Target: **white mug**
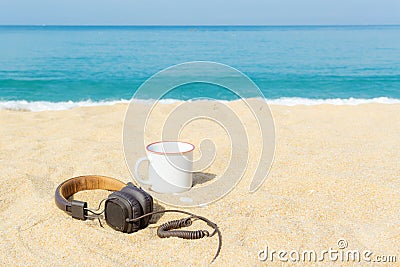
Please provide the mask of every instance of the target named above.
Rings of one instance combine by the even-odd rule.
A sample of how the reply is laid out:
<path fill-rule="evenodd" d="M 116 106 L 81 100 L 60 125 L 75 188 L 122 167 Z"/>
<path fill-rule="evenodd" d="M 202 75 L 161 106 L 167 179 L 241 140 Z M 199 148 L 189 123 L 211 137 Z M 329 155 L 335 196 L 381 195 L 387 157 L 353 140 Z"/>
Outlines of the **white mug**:
<path fill-rule="evenodd" d="M 195 145 L 186 142 L 174 141 L 161 141 L 147 145 L 146 149 L 147 157 L 142 157 L 136 162 L 135 169 L 135 175 L 137 180 L 141 183 L 146 184 L 151 186 L 150 189 L 159 193 L 179 193 L 187 191 L 192 187 L 193 152 Z M 148 179 L 146 180 L 141 179 L 139 173 L 139 167 L 143 161 L 149 161 L 148 174 Z"/>

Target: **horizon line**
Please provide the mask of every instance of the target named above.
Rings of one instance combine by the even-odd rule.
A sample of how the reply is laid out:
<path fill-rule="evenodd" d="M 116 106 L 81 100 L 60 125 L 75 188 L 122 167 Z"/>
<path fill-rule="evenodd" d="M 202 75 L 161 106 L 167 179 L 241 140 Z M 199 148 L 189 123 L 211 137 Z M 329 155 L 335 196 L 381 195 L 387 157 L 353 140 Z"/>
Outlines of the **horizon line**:
<path fill-rule="evenodd" d="M 83 26 L 88 27 L 324 27 L 347 26 L 400 26 L 400 24 L 142 24 L 144 25 L 138 24 L 0 24 L 0 26 L 22 27 L 26 26 L 31 27 L 79 27 Z"/>

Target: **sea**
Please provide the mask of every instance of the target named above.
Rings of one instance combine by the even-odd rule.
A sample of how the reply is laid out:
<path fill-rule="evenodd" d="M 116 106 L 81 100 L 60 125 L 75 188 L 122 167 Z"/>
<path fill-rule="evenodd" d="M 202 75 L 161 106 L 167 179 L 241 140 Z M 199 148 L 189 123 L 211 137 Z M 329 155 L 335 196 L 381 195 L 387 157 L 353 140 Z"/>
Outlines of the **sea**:
<path fill-rule="evenodd" d="M 313 105 L 317 104 L 354 105 L 365 103 L 400 103 L 400 25 L 372 26 L 47 26 L 0 26 L 0 109 L 19 109 L 35 111 L 68 109 L 79 106 L 106 105 L 130 101 L 141 84 L 158 72 L 173 65 L 193 61 L 210 61 L 229 65 L 246 75 L 258 86 L 266 100 L 270 103 L 285 105 Z M 217 99 L 227 101 L 235 100 L 234 96 L 207 84 L 189 84 L 164 96 L 164 102 L 196 99 L 200 97 Z M 139 99 L 145 101 L 154 98 L 152 91 L 150 87 Z M 253 97 L 250 91 L 247 97 Z"/>

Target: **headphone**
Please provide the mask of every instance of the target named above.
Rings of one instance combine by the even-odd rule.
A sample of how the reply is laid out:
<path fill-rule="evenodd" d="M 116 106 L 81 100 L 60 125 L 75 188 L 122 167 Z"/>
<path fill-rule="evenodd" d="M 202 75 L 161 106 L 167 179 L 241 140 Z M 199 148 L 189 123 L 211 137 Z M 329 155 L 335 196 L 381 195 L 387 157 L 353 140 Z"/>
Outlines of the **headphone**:
<path fill-rule="evenodd" d="M 137 187 L 130 182 L 126 184 L 116 179 L 110 177 L 93 175 L 75 177 L 67 180 L 58 186 L 55 192 L 55 202 L 58 208 L 70 215 L 75 219 L 84 220 L 97 218 L 101 224 L 100 220 L 104 215 L 107 225 L 116 230 L 126 233 L 132 233 L 147 227 L 153 214 L 172 212 L 182 213 L 190 216 L 190 217 L 172 221 L 165 223 L 158 227 L 157 234 L 160 238 L 177 237 L 187 239 L 199 239 L 205 237 L 211 237 L 217 233 L 219 238 L 219 245 L 216 254 L 211 262 L 213 262 L 219 254 L 222 244 L 222 236 L 216 224 L 204 217 L 193 214 L 189 212 L 178 210 L 169 210 L 153 211 L 153 200 L 152 196 L 142 189 Z M 68 199 L 76 193 L 81 191 L 99 189 L 113 191 L 107 198 L 102 200 L 99 204 L 99 208 L 95 210 L 88 208 L 87 202 L 76 200 L 68 201 Z M 210 234 L 207 230 L 197 230 L 193 231 L 185 230 L 173 230 L 192 225 L 192 219 L 197 219 L 205 222 L 211 227 L 215 230 Z M 104 201 L 104 210 L 99 213 L 100 207 Z"/>
<path fill-rule="evenodd" d="M 84 220 L 91 218 L 101 218 L 100 215 L 87 207 L 87 202 L 76 200 L 68 201 L 67 199 L 79 191 L 87 190 L 102 189 L 116 192 L 111 193 L 105 201 L 105 206 L 104 211 L 106 223 L 113 229 L 126 233 L 132 233 L 144 228 L 148 225 L 151 218 L 151 215 L 134 222 L 128 222 L 127 219 L 134 219 L 143 215 L 153 212 L 153 199 L 150 194 L 141 189 L 136 187 L 131 183 L 126 184 L 116 179 L 104 176 L 91 175 L 89 176 L 79 176 L 65 181 L 58 186 L 55 193 L 55 200 L 57 207 L 64 211 L 75 219 Z M 89 211 L 93 215 L 88 215 Z"/>

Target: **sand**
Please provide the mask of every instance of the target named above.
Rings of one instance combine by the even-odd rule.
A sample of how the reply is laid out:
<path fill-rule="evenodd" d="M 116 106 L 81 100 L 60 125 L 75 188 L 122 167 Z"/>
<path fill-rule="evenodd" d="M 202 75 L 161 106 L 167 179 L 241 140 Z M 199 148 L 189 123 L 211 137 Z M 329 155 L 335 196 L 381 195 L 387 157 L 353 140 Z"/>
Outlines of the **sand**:
<path fill-rule="evenodd" d="M 269 249 L 292 251 L 337 249 L 337 240 L 346 239 L 349 249 L 362 251 L 368 249 L 376 255 L 395 255 L 400 263 L 400 105 L 364 104 L 356 106 L 319 105 L 315 106 L 271 106 L 275 121 L 277 142 L 274 162 L 267 180 L 255 194 L 248 193 L 252 170 L 247 171 L 238 186 L 227 196 L 215 203 L 201 208 L 185 209 L 209 218 L 218 224 L 223 236 L 223 246 L 220 255 L 215 262 L 216 266 L 281 264 L 280 260 L 261 262 L 257 255 L 267 244 Z M 190 241 L 178 239 L 161 239 L 156 236 L 156 226 L 168 220 L 181 218 L 180 214 L 167 214 L 149 227 L 134 234 L 124 234 L 107 227 L 101 228 L 96 221 L 79 221 L 71 218 L 57 208 L 54 203 L 54 192 L 59 183 L 71 177 L 87 174 L 107 175 L 128 182 L 131 178 L 123 156 L 122 129 L 126 105 L 119 104 L 112 106 L 88 107 L 62 111 L 29 112 L 0 110 L 0 183 L 0 265 L 80 266 L 185 265 L 207 265 L 212 258 L 217 247 L 217 238 Z M 182 139 L 195 143 L 206 135 L 210 135 L 221 150 L 219 155 L 228 154 L 224 149 L 226 140 L 220 130 L 198 122 L 186 133 L 182 132 Z M 88 201 L 93 208 L 108 191 L 80 192 L 75 198 Z M 215 162 L 207 171 L 217 176 L 224 172 L 224 160 Z M 175 105 L 163 105 L 160 112 L 153 112 L 155 128 L 159 118 Z M 257 155 L 257 145 L 250 150 L 250 167 L 254 166 Z M 240 114 L 246 113 L 239 104 L 231 103 L 232 108 Z M 155 129 L 145 137 L 150 141 L 156 138 Z M 197 222 L 194 226 L 202 228 L 207 227 Z M 328 259 L 319 265 L 332 264 Z M 237 158 L 245 154 L 236 153 Z M 138 152 L 135 157 L 143 156 Z M 165 208 L 171 207 L 158 203 Z"/>

